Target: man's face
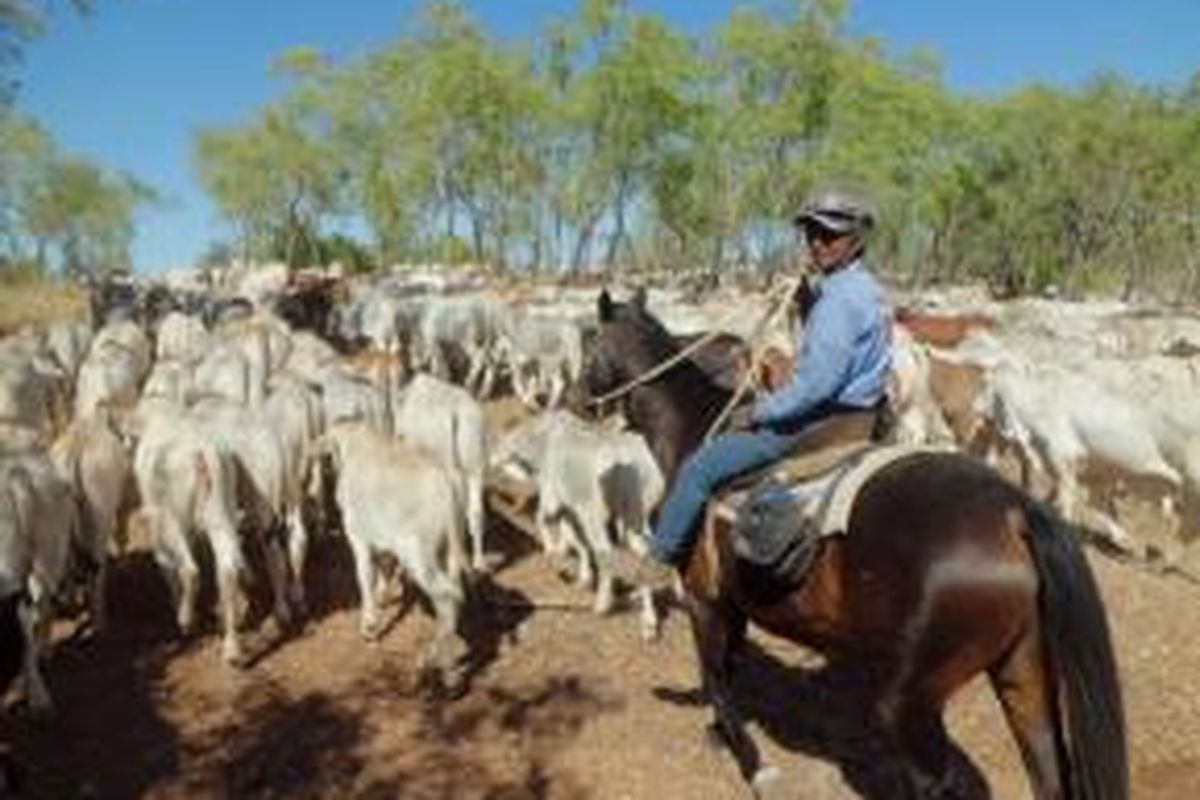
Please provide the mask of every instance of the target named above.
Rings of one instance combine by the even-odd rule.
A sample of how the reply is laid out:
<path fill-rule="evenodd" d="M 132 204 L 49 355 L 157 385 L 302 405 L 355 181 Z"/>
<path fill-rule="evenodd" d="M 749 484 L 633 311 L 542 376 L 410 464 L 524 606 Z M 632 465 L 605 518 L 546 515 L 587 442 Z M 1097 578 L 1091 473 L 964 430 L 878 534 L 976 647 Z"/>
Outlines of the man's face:
<path fill-rule="evenodd" d="M 852 259 L 856 252 L 858 243 L 857 237 L 851 233 L 840 233 L 810 222 L 804 229 L 805 238 L 808 244 L 811 256 L 818 269 L 824 272 L 840 267 Z"/>

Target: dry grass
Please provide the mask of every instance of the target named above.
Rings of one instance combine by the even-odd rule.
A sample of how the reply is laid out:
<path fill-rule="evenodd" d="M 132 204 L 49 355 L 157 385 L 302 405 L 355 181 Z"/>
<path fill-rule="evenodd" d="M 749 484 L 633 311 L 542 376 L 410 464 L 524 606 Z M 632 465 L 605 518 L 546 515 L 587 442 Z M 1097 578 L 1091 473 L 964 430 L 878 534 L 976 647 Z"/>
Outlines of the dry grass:
<path fill-rule="evenodd" d="M 80 317 L 86 314 L 87 304 L 86 294 L 79 286 L 59 281 L 32 281 L 0 282 L 0 335 L 7 335 L 31 323 L 43 324 L 57 320 Z"/>

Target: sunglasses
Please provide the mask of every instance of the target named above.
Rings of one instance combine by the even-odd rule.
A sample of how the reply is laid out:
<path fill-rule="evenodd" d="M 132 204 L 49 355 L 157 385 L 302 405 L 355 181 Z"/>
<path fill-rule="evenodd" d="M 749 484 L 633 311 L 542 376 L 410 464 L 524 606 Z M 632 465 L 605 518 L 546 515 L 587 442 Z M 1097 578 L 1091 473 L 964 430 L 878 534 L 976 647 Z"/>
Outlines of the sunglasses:
<path fill-rule="evenodd" d="M 819 242 L 823 244 L 826 244 L 841 238 L 847 233 L 835 231 L 820 225 L 812 224 L 804 226 L 804 234 L 805 240 L 809 243 Z"/>

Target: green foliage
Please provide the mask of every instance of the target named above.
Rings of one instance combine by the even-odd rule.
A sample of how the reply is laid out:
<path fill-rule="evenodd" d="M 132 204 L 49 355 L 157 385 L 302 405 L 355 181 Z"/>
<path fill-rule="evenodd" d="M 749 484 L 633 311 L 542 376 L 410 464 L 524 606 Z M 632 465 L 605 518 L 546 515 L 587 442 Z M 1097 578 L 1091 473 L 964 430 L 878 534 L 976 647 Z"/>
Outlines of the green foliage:
<path fill-rule="evenodd" d="M 244 125 L 200 134 L 196 159 L 205 185 L 234 229 L 237 249 L 246 258 L 275 254 L 295 264 L 325 257 L 338 220 L 351 217 L 371 231 L 370 264 L 414 260 L 581 267 L 586 264 L 708 270 L 732 266 L 769 268 L 790 261 L 796 238 L 787 221 L 805 194 L 821 182 L 852 183 L 871 193 L 881 211 L 872 253 L 895 277 L 919 284 L 981 278 L 1006 291 L 1161 293 L 1189 296 L 1200 290 L 1200 76 L 1177 90 L 1137 86 L 1107 74 L 1076 91 L 1030 86 L 993 100 L 958 96 L 941 85 L 941 63 L 929 50 L 896 56 L 880 41 L 847 34 L 847 0 L 792 0 L 763 11 L 740 7 L 710 36 L 690 36 L 623 0 L 580 0 L 574 18 L 554 21 L 532 42 L 497 42 L 456 1 L 434 0 L 401 36 L 356 61 L 339 66 L 308 47 L 283 53 L 272 69 L 291 83 L 287 94 Z"/>
<path fill-rule="evenodd" d="M 120 270 L 129 268 L 129 250 L 134 233 L 134 214 L 138 208 L 156 201 L 155 191 L 128 175 L 106 171 L 89 160 L 61 153 L 47 134 L 37 124 L 13 110 L 0 110 L 0 259 L 10 264 L 35 264 L 40 271 L 58 267 L 68 274 Z"/>
<path fill-rule="evenodd" d="M 202 131 L 198 138 L 196 157 L 202 181 L 223 214 L 235 224 L 240 253 L 245 257 L 278 257 L 293 265 L 309 264 L 319 258 L 317 243 L 323 221 L 340 207 L 344 179 L 334 146 L 321 131 L 309 97 L 301 93 L 268 108 L 250 127 L 231 131 Z"/>
<path fill-rule="evenodd" d="M 333 233 L 318 240 L 318 263 L 325 264 L 339 263 L 351 274 L 361 274 L 373 271 L 378 265 L 367 248 L 349 236 L 339 233 Z"/>

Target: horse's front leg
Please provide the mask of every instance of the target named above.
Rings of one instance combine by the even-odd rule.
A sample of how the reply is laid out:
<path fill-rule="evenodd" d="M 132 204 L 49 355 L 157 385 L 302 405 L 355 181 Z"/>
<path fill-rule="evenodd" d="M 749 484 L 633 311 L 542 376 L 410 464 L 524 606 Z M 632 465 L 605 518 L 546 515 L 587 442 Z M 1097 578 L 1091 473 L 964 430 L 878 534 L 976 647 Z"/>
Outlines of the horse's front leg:
<path fill-rule="evenodd" d="M 732 690 L 732 655 L 745 636 L 746 618 L 739 610 L 689 596 L 686 600 L 700 664 L 702 688 L 713 709 L 714 719 L 708 731 L 730 749 L 744 778 L 749 781 L 756 796 L 762 798 L 771 797 L 781 783 L 779 770 L 763 762 L 758 747 L 746 731 L 743 718 L 734 701 Z"/>

